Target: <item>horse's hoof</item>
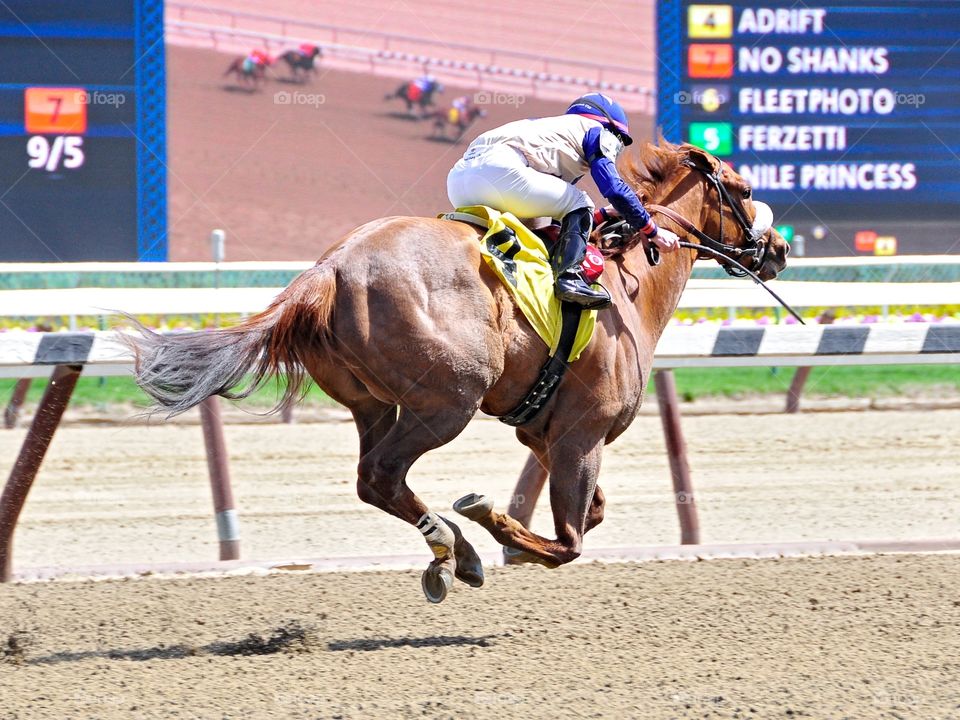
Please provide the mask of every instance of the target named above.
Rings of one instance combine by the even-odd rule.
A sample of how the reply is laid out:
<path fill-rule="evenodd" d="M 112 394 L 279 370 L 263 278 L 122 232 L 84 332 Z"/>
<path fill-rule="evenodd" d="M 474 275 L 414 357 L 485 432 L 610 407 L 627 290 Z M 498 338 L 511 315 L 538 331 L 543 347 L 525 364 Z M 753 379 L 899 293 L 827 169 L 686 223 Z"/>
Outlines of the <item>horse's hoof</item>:
<path fill-rule="evenodd" d="M 453 584 L 453 573 L 445 567 L 441 566 L 431 565 L 423 572 L 421 580 L 423 591 L 428 601 L 435 604 L 442 602 L 446 597 Z"/>
<path fill-rule="evenodd" d="M 484 584 L 484 574 L 481 560 L 472 545 L 464 538 L 459 526 L 445 518 L 441 518 L 450 527 L 454 534 L 455 538 L 454 552 L 456 561 L 455 578 L 476 589 Z"/>
<path fill-rule="evenodd" d="M 455 511 L 471 520 L 478 521 L 486 517 L 493 511 L 494 505 L 493 500 L 474 493 L 469 493 L 458 500 L 452 505 Z"/>
<path fill-rule="evenodd" d="M 471 587 L 476 588 L 482 587 L 485 581 L 483 569 L 478 557 L 476 564 L 464 566 L 458 561 L 456 576 L 457 579 Z"/>
<path fill-rule="evenodd" d="M 506 547 L 502 547 L 502 554 L 504 565 L 517 565 L 529 563 L 528 553 L 522 550 Z"/>
<path fill-rule="evenodd" d="M 462 546 L 457 548 L 456 557 L 457 564 L 455 574 L 456 578 L 471 587 L 478 588 L 483 586 L 485 578 L 481 560 L 473 547 L 468 542 L 464 541 Z"/>
<path fill-rule="evenodd" d="M 558 563 L 550 561 L 527 551 L 511 548 L 504 546 L 502 550 L 504 565 L 538 564 L 551 569 L 558 567 Z"/>

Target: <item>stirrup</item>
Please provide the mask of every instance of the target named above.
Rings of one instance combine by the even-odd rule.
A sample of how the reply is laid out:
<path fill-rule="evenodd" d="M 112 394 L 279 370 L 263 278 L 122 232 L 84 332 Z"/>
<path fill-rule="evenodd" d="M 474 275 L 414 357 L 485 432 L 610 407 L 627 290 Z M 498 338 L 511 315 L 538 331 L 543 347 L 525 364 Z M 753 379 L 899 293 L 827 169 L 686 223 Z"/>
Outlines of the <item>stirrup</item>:
<path fill-rule="evenodd" d="M 609 292 L 603 286 L 598 284 L 596 288 L 588 285 L 582 277 L 577 274 L 567 272 L 561 275 L 555 283 L 555 295 L 562 302 L 570 302 L 589 310 L 606 308 L 612 306 L 612 299 Z"/>

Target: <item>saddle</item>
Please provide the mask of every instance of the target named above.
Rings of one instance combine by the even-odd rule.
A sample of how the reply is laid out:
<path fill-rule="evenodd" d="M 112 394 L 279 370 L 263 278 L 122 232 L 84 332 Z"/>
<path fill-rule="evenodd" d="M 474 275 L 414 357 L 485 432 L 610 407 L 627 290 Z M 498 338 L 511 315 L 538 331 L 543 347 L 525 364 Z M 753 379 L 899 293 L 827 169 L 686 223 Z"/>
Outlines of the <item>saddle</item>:
<path fill-rule="evenodd" d="M 510 292 L 521 311 L 549 349 L 549 357 L 532 388 L 518 405 L 499 420 L 515 427 L 532 421 L 555 392 L 569 364 L 577 360 L 590 341 L 596 324 L 597 310 L 584 310 L 573 303 L 562 303 L 554 296 L 554 277 L 548 248 L 556 241 L 557 231 L 548 226 L 535 232 L 510 213 L 503 213 L 485 206 L 473 206 L 440 215 L 442 219 L 464 222 L 488 230 L 480 239 L 480 251 L 487 264 Z M 594 247 L 584 263 L 594 282 L 602 271 L 603 257 Z"/>

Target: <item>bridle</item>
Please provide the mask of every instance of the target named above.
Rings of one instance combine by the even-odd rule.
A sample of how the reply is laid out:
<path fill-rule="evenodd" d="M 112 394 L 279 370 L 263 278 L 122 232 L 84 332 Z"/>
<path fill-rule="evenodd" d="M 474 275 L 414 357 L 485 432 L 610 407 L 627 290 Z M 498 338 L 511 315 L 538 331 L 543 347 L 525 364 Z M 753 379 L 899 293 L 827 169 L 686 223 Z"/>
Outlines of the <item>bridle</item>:
<path fill-rule="evenodd" d="M 760 241 L 766 229 L 759 231 L 747 216 L 742 204 L 734 202 L 729 190 L 722 182 L 722 166 L 710 173 L 690 160 L 685 160 L 682 164 L 703 174 L 709 183 L 716 189 L 720 203 L 720 213 L 719 236 L 716 240 L 703 232 L 687 219 L 669 207 L 653 204 L 647 205 L 648 209 L 667 217 L 699 240 L 699 244 L 689 243 L 692 248 L 710 257 L 717 259 L 728 274 L 735 277 L 743 277 L 760 268 L 766 255 L 767 244 Z M 748 240 L 742 246 L 734 246 L 724 242 L 724 206 L 729 207 Z"/>
<path fill-rule="evenodd" d="M 722 166 L 709 172 L 688 159 L 681 164 L 700 172 L 717 191 L 720 202 L 719 214 L 720 218 L 719 237 L 714 239 L 702 231 L 686 218 L 670 208 L 655 204 L 647 204 L 647 209 L 670 219 L 687 233 L 697 238 L 699 243 L 681 241 L 679 246 L 698 251 L 698 258 L 704 257 L 716 259 L 728 274 L 735 277 L 750 277 L 771 295 L 801 324 L 805 324 L 801 316 L 790 306 L 757 275 L 766 255 L 767 245 L 760 240 L 769 228 L 755 227 L 755 223 L 749 220 L 741 203 L 735 203 L 729 191 L 722 181 Z M 724 242 L 724 205 L 729 207 L 747 239 L 743 246 L 734 246 Z M 646 243 L 645 248 L 649 264 L 656 265 L 659 261 L 659 255 L 652 243 Z"/>

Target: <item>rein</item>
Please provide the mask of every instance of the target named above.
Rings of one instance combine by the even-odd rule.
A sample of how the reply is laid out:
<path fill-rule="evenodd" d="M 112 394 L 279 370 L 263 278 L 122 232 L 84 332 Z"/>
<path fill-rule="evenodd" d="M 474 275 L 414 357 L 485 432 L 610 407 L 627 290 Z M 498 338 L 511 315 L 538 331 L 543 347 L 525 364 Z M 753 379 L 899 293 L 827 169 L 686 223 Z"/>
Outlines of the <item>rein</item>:
<path fill-rule="evenodd" d="M 655 204 L 647 205 L 648 210 L 664 216 L 673 221 L 688 234 L 697 238 L 699 243 L 681 241 L 679 246 L 691 249 L 717 260 L 728 274 L 735 277 L 749 277 L 762 287 L 801 324 L 805 324 L 801 316 L 761 279 L 755 272 L 740 261 L 741 258 L 749 258 L 753 267 L 758 267 L 762 264 L 766 251 L 766 246 L 755 233 L 752 222 L 747 218 L 742 206 L 733 202 L 728 189 L 724 186 L 720 178 L 720 170 L 710 173 L 688 161 L 687 166 L 704 174 L 710 184 L 716 189 L 721 204 L 719 238 L 715 239 L 706 234 L 681 214 L 668 207 Z M 739 224 L 749 239 L 745 248 L 724 243 L 723 222 L 723 205 L 729 206 Z"/>
<path fill-rule="evenodd" d="M 719 261 L 732 263 L 741 271 L 743 275 L 748 276 L 761 286 L 795 318 L 800 324 L 805 325 L 805 323 L 801 316 L 790 306 L 755 273 L 741 264 L 737 261 L 721 253 L 710 248 L 703 247 L 698 244 L 685 241 L 680 241 L 679 246 L 706 252 Z"/>
<path fill-rule="evenodd" d="M 758 267 L 762 264 L 766 251 L 766 245 L 760 242 L 760 238 L 754 231 L 753 224 L 747 216 L 741 204 L 734 202 L 729 191 L 721 180 L 722 169 L 719 168 L 713 172 L 708 172 L 691 161 L 685 161 L 684 165 L 703 174 L 706 179 L 717 192 L 720 203 L 719 239 L 714 239 L 703 232 L 684 217 L 670 208 L 660 205 L 649 205 L 649 209 L 656 211 L 672 220 L 699 240 L 701 245 L 720 253 L 723 257 L 738 260 L 749 256 L 752 267 Z M 724 205 L 729 207 L 738 223 L 748 238 L 748 242 L 741 248 L 724 242 L 724 219 L 722 210 Z M 735 264 L 725 264 L 724 268 L 727 273 L 736 277 L 746 276 L 742 263 Z"/>

